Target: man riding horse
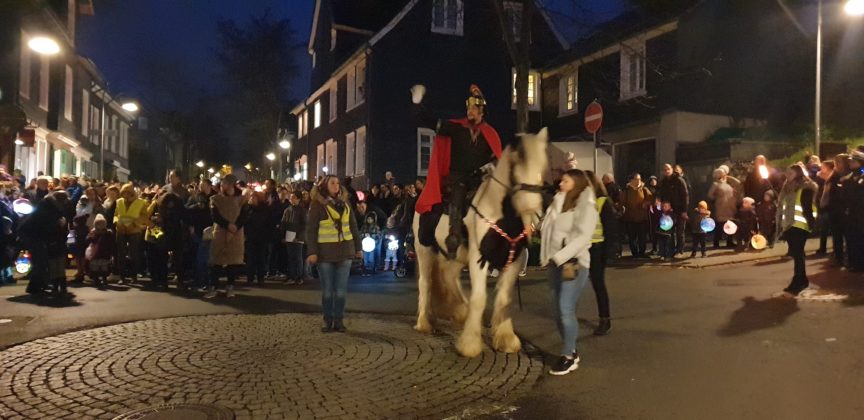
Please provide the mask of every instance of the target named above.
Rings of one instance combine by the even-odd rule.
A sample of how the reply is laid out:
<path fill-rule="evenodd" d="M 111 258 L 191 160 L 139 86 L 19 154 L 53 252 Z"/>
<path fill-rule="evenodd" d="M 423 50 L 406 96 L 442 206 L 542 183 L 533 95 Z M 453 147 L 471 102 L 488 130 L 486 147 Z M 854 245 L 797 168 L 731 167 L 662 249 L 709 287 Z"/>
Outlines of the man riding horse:
<path fill-rule="evenodd" d="M 415 105 L 415 113 L 419 125 L 434 129 L 437 133 L 432 146 L 432 153 L 429 164 L 427 183 L 416 204 L 416 211 L 422 216 L 439 210 L 445 188 L 449 188 L 450 194 L 449 216 L 450 228 L 445 242 L 447 249 L 447 258 L 452 260 L 456 258 L 457 250 L 462 243 L 463 219 L 468 192 L 480 185 L 482 168 L 501 157 L 502 149 L 500 138 L 496 130 L 484 120 L 486 102 L 479 88 L 475 84 L 470 87 L 470 95 L 466 101 L 466 119 L 442 120 L 429 115 L 421 103 L 426 90 L 421 84 L 412 88 L 412 100 Z"/>

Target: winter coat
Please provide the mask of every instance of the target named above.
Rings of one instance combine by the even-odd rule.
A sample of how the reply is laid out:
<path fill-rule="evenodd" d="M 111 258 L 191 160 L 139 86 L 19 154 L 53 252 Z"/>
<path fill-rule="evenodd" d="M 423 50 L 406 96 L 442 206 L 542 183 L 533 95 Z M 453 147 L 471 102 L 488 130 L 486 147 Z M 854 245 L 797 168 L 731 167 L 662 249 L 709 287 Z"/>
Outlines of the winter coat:
<path fill-rule="evenodd" d="M 550 263 L 559 266 L 575 258 L 580 266 L 584 268 L 590 267 L 590 255 L 589 251 L 594 230 L 599 220 L 599 214 L 596 209 L 595 194 L 591 188 L 587 188 L 580 193 L 574 208 L 567 211 L 562 211 L 566 193 L 560 192 L 556 194 L 551 204 L 548 208 L 541 226 L 541 238 L 540 265 L 544 266 Z"/>
<path fill-rule="evenodd" d="M 99 259 L 108 260 L 112 259 L 116 252 L 116 241 L 114 232 L 108 229 L 101 231 L 94 229 L 92 229 L 88 234 L 86 238 L 86 244 L 88 247 L 92 245 L 95 246 L 96 252 L 93 259 Z"/>
<path fill-rule="evenodd" d="M 736 214 L 735 220 L 737 221 L 738 227 L 738 231 L 748 233 L 757 230 L 757 215 L 754 208 L 746 209 L 742 207 Z"/>
<path fill-rule="evenodd" d="M 712 185 L 708 192 L 708 198 L 714 202 L 714 214 L 717 221 L 724 222 L 734 218 L 737 210 L 737 200 L 734 193 L 734 189 L 725 181 L 715 181 Z"/>
<path fill-rule="evenodd" d="M 60 224 L 61 219 L 64 218 L 64 210 L 67 204 L 49 194 L 37 205 L 33 213 L 23 219 L 18 232 L 24 243 L 25 247 L 35 254 L 39 254 L 48 258 L 54 258 L 66 255 L 66 240 L 68 231 L 66 223 Z"/>
<path fill-rule="evenodd" d="M 270 207 L 265 203 L 261 203 L 254 205 L 248 205 L 249 211 L 249 218 L 244 228 L 245 240 L 252 242 L 269 242 L 273 235 L 275 229 L 270 225 L 271 211 Z"/>
<path fill-rule="evenodd" d="M 289 205 L 284 211 L 279 225 L 280 236 L 284 239 L 287 231 L 295 232 L 296 236 L 295 237 L 294 242 L 305 242 L 306 234 L 306 227 L 307 209 L 301 204 L 295 205 Z"/>
<path fill-rule="evenodd" d="M 654 197 L 645 184 L 640 182 L 639 186 L 635 187 L 628 183 L 621 194 L 624 211 L 622 218 L 622 222 L 639 223 L 648 221 L 648 207 L 653 203 Z"/>
<path fill-rule="evenodd" d="M 676 173 L 674 173 L 670 176 L 666 177 L 659 183 L 658 188 L 657 195 L 661 200 L 670 202 L 673 210 L 677 213 L 686 213 L 689 209 L 689 192 L 685 180 Z"/>
<path fill-rule="evenodd" d="M 249 217 L 249 208 L 242 196 L 237 195 L 229 196 L 222 194 L 211 196 L 211 214 L 214 221 L 213 238 L 210 251 L 210 265 L 218 266 L 231 265 L 244 265 L 245 240 L 244 227 Z M 237 227 L 237 231 L 232 234 L 228 231 L 228 226 L 232 223 Z"/>
<path fill-rule="evenodd" d="M 758 222 L 757 228 L 760 233 L 765 234 L 769 234 L 774 232 L 776 228 L 776 221 L 775 219 L 777 211 L 777 206 L 772 202 L 767 203 L 763 201 L 756 206 L 757 224 Z"/>
<path fill-rule="evenodd" d="M 307 218 L 306 234 L 308 255 L 317 255 L 318 262 L 339 262 L 353 259 L 356 253 L 362 250 L 361 243 L 362 239 L 359 233 L 355 213 L 349 210 L 349 227 L 352 236 L 352 240 L 343 240 L 339 242 L 327 243 L 319 243 L 318 238 L 320 222 L 330 217 L 327 207 L 341 215 L 345 207 L 349 206 L 348 195 L 343 187 L 340 191 L 338 199 L 332 199 L 322 196 L 316 188 L 311 193 L 312 199 Z"/>
<path fill-rule="evenodd" d="M 198 238 L 202 237 L 204 229 L 212 225 L 213 221 L 210 209 L 210 199 L 214 194 L 206 194 L 199 192 L 190 197 L 185 206 L 188 223 L 193 227 L 194 233 Z"/>
<path fill-rule="evenodd" d="M 693 215 L 690 219 L 690 224 L 691 232 L 697 234 L 706 233 L 702 228 L 701 224 L 703 220 L 711 216 L 711 212 L 707 210 L 701 211 L 697 208 L 693 213 Z"/>

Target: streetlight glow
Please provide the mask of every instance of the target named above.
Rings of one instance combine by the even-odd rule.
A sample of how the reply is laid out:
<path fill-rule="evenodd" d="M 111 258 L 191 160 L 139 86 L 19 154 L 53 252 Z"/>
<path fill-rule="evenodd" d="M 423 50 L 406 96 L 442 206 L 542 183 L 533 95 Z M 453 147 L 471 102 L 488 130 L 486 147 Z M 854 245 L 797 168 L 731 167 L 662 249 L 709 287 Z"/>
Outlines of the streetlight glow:
<path fill-rule="evenodd" d="M 17 138 L 14 140 L 14 144 L 17 145 L 24 145 L 24 141 L 19 138 Z"/>
<path fill-rule="evenodd" d="M 203 160 L 199 160 L 195 165 L 199 168 L 203 168 L 205 166 L 205 162 Z"/>
<path fill-rule="evenodd" d="M 251 164 L 251 163 L 252 162 L 248 163 L 244 166 L 246 170 L 251 172 L 253 168 Z"/>
<path fill-rule="evenodd" d="M 45 55 L 54 55 L 60 52 L 60 47 L 58 43 L 51 38 L 42 36 L 31 38 L 28 42 L 28 47 L 34 51 L 40 54 Z"/>
<path fill-rule="evenodd" d="M 139 110 L 139 106 L 134 102 L 126 102 L 121 105 L 122 109 L 123 109 L 128 112 L 136 112 Z"/>
<path fill-rule="evenodd" d="M 285 149 L 289 149 L 290 147 L 291 146 L 289 141 L 287 140 L 283 140 L 279 142 L 279 144 L 280 148 Z"/>
<path fill-rule="evenodd" d="M 211 168 L 208 168 L 207 172 L 211 174 L 212 174 L 216 171 L 215 170 L 212 166 Z"/>
<path fill-rule="evenodd" d="M 326 166 L 325 165 L 322 169 L 322 170 L 325 174 L 329 172 L 329 168 Z"/>
<path fill-rule="evenodd" d="M 276 157 L 274 153 L 272 152 L 265 154 L 266 159 L 267 159 L 270 161 L 272 161 L 276 159 Z"/>
<path fill-rule="evenodd" d="M 864 0 L 850 0 L 846 2 L 844 7 L 844 11 L 847 15 L 854 16 L 860 16 L 864 15 Z"/>

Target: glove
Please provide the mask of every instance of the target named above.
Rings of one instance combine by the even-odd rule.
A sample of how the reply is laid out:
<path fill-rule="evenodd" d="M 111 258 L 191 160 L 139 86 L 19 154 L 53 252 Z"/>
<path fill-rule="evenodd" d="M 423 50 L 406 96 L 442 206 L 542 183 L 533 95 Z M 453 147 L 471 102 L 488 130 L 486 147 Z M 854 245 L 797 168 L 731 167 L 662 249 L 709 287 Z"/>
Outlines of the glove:
<path fill-rule="evenodd" d="M 426 92 L 426 89 L 424 85 L 418 85 L 414 85 L 411 89 L 412 99 L 413 104 L 420 104 Z"/>

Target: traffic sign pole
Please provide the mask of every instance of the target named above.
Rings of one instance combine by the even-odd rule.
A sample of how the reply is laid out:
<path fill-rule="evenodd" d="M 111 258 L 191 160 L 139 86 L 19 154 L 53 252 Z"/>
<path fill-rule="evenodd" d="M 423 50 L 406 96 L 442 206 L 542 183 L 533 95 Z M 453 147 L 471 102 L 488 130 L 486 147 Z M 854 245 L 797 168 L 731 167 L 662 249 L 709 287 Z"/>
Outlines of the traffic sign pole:
<path fill-rule="evenodd" d="M 603 120 L 603 110 L 601 105 L 595 100 L 585 109 L 585 127 L 587 131 L 593 135 L 594 151 L 593 164 L 595 176 L 597 175 L 598 157 L 598 152 L 597 133 L 602 126 Z"/>

